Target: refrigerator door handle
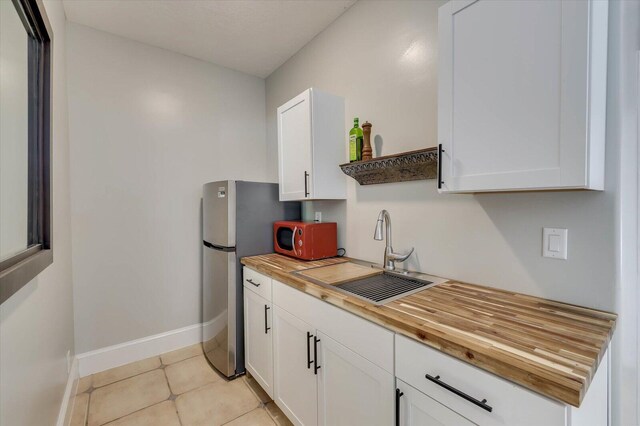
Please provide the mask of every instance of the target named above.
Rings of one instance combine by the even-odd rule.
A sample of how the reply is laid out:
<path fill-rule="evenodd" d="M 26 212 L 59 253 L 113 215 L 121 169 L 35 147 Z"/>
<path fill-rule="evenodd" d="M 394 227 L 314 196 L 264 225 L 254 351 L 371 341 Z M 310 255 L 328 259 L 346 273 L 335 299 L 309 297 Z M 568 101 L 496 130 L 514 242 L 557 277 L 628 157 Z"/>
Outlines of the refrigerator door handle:
<path fill-rule="evenodd" d="M 235 251 L 235 247 L 229 247 L 216 245 L 208 242 L 209 241 L 203 240 L 203 245 L 208 248 L 219 251 L 230 252 L 231 252 Z"/>

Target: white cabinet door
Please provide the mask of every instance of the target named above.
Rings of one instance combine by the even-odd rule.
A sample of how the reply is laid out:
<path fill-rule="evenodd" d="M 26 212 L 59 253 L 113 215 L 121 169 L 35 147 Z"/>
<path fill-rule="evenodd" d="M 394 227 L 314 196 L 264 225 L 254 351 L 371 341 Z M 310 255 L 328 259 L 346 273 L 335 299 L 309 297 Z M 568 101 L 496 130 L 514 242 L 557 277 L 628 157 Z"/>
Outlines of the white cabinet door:
<path fill-rule="evenodd" d="M 439 11 L 439 55 L 438 138 L 442 148 L 440 165 L 442 176 L 438 185 L 440 192 L 468 192 L 578 188 L 603 190 L 606 97 L 607 1 L 541 1 L 455 0 L 443 5 Z"/>
<path fill-rule="evenodd" d="M 313 340 L 315 336 L 315 330 L 306 323 L 278 306 L 274 306 L 274 344 L 275 402 L 294 424 L 299 425 L 313 426 L 317 424 L 317 381 L 313 366 Z"/>
<path fill-rule="evenodd" d="M 309 197 L 312 190 L 312 180 L 309 175 L 312 169 L 312 157 L 311 146 L 312 142 L 311 115 L 311 91 L 307 90 L 277 109 L 278 130 L 279 173 L 280 201 L 297 200 L 302 200 Z"/>
<path fill-rule="evenodd" d="M 346 199 L 346 177 L 338 166 L 346 160 L 347 145 L 345 129 L 344 98 L 310 88 L 277 109 L 278 151 L 280 195 L 280 201 L 322 199 Z"/>
<path fill-rule="evenodd" d="M 320 425 L 331 426 L 373 425 L 388 426 L 393 422 L 394 379 L 393 375 L 342 345 L 319 331 L 318 353 L 316 361 L 318 365 L 318 421 Z"/>
<path fill-rule="evenodd" d="M 422 393 L 400 380 L 397 380 L 397 396 L 398 412 L 399 418 L 397 422 L 397 426 L 471 426 L 475 424 L 426 395 Z"/>
<path fill-rule="evenodd" d="M 272 307 L 271 303 L 254 292 L 245 287 L 244 296 L 245 334 L 245 348 L 246 368 L 253 376 L 271 398 L 273 398 L 273 348 Z"/>

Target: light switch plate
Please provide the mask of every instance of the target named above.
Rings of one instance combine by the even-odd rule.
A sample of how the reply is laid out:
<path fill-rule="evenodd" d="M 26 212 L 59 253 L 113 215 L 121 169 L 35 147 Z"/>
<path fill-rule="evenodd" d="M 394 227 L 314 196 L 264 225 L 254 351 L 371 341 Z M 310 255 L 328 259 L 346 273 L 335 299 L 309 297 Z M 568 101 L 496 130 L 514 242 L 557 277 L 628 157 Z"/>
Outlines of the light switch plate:
<path fill-rule="evenodd" d="M 568 231 L 567 229 L 553 228 L 543 228 L 542 251 L 543 257 L 565 260 L 567 259 Z"/>

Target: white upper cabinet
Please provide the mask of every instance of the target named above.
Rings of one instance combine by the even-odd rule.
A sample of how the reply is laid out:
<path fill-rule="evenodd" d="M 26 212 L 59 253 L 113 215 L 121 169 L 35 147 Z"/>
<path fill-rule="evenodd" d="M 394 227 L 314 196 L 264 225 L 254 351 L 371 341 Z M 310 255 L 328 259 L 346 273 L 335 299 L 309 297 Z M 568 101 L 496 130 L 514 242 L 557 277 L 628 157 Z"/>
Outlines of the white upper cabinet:
<path fill-rule="evenodd" d="M 472 192 L 557 189 L 603 189 L 606 96 L 607 36 L 608 4 L 606 0 L 529 1 L 455 0 L 439 8 L 439 59 L 438 138 L 441 146 L 439 192 Z"/>
<path fill-rule="evenodd" d="M 280 201 L 323 199 L 346 199 L 346 178 L 338 166 L 345 161 L 346 151 L 345 118 L 344 99 L 315 89 L 309 89 L 277 108 L 278 147 Z"/>

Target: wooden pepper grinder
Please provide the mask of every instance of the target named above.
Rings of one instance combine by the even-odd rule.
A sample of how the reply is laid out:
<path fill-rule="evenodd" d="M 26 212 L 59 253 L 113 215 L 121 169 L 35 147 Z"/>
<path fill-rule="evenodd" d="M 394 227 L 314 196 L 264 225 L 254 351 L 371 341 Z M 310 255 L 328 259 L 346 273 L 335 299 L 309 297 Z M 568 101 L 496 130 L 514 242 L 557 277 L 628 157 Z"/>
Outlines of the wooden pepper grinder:
<path fill-rule="evenodd" d="M 362 123 L 363 135 L 362 160 L 363 161 L 371 160 L 373 158 L 372 156 L 371 135 L 371 130 L 372 124 L 368 122 Z"/>

